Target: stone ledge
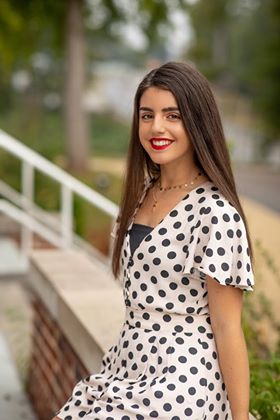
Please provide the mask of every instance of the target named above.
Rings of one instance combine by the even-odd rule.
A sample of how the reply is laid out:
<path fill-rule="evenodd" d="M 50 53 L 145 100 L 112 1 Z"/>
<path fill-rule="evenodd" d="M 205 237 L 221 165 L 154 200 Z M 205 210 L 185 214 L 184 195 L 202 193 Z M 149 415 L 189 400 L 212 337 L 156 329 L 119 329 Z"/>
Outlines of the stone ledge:
<path fill-rule="evenodd" d="M 34 251 L 31 256 L 31 268 L 28 282 L 33 293 L 40 298 L 52 316 L 56 321 L 85 366 L 91 373 L 99 369 L 101 359 L 105 351 L 116 342 L 124 317 L 124 308 L 121 288 L 111 275 L 109 267 L 103 266 L 98 261 L 96 264 L 81 252 L 75 251 L 49 250 Z"/>

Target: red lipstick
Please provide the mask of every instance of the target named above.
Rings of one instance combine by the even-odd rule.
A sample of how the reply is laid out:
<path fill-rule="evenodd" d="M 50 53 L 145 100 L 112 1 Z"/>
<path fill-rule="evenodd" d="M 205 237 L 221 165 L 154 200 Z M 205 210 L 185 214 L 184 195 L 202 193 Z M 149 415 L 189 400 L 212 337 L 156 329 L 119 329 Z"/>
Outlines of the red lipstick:
<path fill-rule="evenodd" d="M 166 138 L 160 138 L 156 137 L 158 138 L 151 138 L 150 141 L 153 149 L 156 150 L 164 150 L 170 146 L 173 142 L 173 140 Z"/>

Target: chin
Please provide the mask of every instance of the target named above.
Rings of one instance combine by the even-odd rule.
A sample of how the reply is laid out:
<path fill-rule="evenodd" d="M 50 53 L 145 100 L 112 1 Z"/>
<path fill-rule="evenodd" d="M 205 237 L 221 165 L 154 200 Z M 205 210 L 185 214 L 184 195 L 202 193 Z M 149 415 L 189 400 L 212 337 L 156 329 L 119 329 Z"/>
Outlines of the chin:
<path fill-rule="evenodd" d="M 150 155 L 151 160 L 156 164 L 161 165 L 167 164 L 173 161 L 173 159 L 170 159 L 158 156 L 152 156 Z"/>

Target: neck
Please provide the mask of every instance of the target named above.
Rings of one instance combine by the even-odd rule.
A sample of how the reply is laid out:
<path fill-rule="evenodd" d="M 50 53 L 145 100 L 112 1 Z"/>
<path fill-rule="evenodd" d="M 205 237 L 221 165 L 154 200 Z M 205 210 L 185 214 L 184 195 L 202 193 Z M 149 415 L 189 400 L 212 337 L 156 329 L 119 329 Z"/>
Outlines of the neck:
<path fill-rule="evenodd" d="M 183 167 L 178 166 L 175 168 L 168 165 L 161 165 L 161 169 L 160 176 L 161 186 L 164 188 L 190 182 L 199 172 L 199 168 L 192 162 L 192 164 L 188 165 L 185 164 Z"/>

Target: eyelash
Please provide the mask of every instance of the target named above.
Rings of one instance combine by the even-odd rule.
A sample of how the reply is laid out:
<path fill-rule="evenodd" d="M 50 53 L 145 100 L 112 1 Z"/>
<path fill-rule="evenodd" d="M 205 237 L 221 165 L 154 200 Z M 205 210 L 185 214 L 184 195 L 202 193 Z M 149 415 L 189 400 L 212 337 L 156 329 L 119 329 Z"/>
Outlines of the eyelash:
<path fill-rule="evenodd" d="M 170 114 L 168 115 L 167 116 L 168 120 L 169 119 L 168 117 L 172 117 L 171 120 L 179 120 L 181 119 L 179 115 L 177 114 Z M 152 118 L 152 114 L 143 114 L 142 116 L 141 114 L 141 119 L 145 121 L 146 120 L 148 120 Z M 147 117 L 149 118 L 144 118 Z"/>

